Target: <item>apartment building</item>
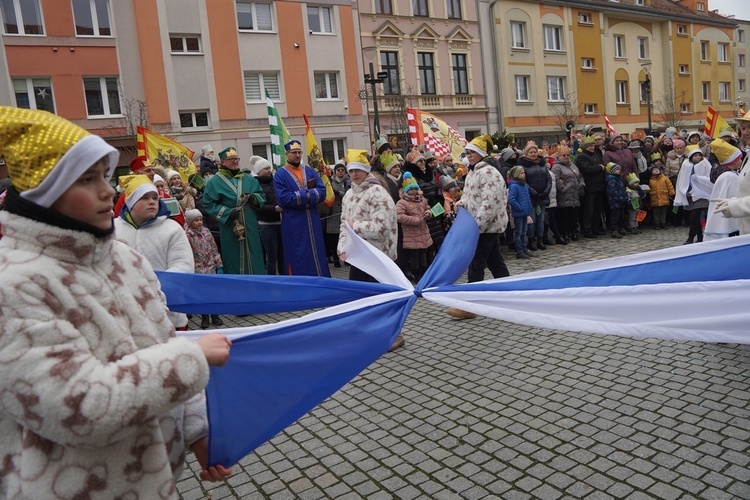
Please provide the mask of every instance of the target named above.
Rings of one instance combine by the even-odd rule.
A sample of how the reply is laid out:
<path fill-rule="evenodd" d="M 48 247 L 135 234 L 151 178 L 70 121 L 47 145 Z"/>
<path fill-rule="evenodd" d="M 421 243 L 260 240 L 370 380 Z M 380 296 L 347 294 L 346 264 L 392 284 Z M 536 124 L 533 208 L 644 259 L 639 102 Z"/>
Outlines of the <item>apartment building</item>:
<path fill-rule="evenodd" d="M 737 106 L 736 113 L 740 113 L 740 109 L 746 110 L 750 109 L 750 89 L 747 88 L 750 83 L 750 71 L 748 71 L 748 57 L 750 57 L 750 20 L 744 20 L 734 19 L 738 26 L 735 32 L 735 52 L 736 86 L 735 99 Z"/>
<path fill-rule="evenodd" d="M 664 128 L 668 122 L 690 129 L 702 128 L 709 105 L 728 118 L 733 115 L 737 93 L 734 63 L 736 22 L 709 10 L 707 0 L 673 0 L 503 0 L 490 3 L 495 23 L 490 41 L 497 61 L 493 69 L 498 85 L 499 121 L 503 127 L 519 136 L 556 139 L 564 135 L 564 124 L 569 120 L 576 121 L 579 129 L 585 124 L 603 126 L 606 114 L 618 132 L 645 131 L 650 128 Z"/>
<path fill-rule="evenodd" d="M 218 149 L 233 145 L 245 159 L 254 153 L 268 158 L 270 145 L 266 92 L 270 96 L 294 138 L 304 139 L 304 114 L 309 117 L 325 156 L 331 161 L 344 157 L 346 147 L 367 147 L 370 141 L 364 107 L 356 97 L 362 80 L 357 9 L 350 2 L 333 0 L 308 3 L 293 1 L 212 0 L 7 0 L 0 3 L 3 26 L 0 55 L 0 100 L 1 104 L 51 110 L 108 139 L 123 150 L 123 165 L 133 156 L 135 125 L 142 125 L 173 138 L 196 151 L 207 143 Z"/>

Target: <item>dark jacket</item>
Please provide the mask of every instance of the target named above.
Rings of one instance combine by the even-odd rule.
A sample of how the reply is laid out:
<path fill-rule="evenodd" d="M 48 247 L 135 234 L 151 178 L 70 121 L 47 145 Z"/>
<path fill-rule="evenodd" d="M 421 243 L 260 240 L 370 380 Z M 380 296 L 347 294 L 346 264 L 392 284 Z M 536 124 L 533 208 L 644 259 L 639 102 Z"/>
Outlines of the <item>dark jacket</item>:
<path fill-rule="evenodd" d="M 549 206 L 549 196 L 552 186 L 552 182 L 547 165 L 546 160 L 540 155 L 535 163 L 533 163 L 525 157 L 519 158 L 518 165 L 523 167 L 526 174 L 526 184 L 528 185 L 532 203 L 535 205 Z"/>
<path fill-rule="evenodd" d="M 273 177 L 272 175 L 258 176 L 256 179 L 267 199 L 257 212 L 257 218 L 259 222 L 272 223 L 280 223 L 280 213 L 275 210 L 277 204 L 273 184 Z"/>
<path fill-rule="evenodd" d="M 210 172 L 215 175 L 218 170 L 218 166 L 216 162 L 206 157 L 202 156 L 201 155 L 200 162 L 199 172 L 202 178 L 206 172 Z"/>
<path fill-rule="evenodd" d="M 607 200 L 610 208 L 625 208 L 629 203 L 629 199 L 625 187 L 625 185 L 619 175 L 608 174 L 606 179 L 607 193 Z"/>
<path fill-rule="evenodd" d="M 601 166 L 601 158 L 595 153 L 589 153 L 585 150 L 575 156 L 575 164 L 582 174 L 586 187 L 586 192 L 601 192 L 605 191 L 605 181 L 606 175 Z"/>

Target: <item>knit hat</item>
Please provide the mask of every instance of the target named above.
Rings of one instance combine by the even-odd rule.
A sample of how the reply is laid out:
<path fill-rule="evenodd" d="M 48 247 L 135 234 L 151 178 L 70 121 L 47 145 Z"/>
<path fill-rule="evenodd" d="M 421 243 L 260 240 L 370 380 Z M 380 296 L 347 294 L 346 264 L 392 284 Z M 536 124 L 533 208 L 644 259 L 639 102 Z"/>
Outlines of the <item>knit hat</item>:
<path fill-rule="evenodd" d="M 615 174 L 621 170 L 621 166 L 618 164 L 613 162 L 609 162 L 605 167 L 605 171 L 609 174 Z"/>
<path fill-rule="evenodd" d="M 108 177 L 113 174 L 120 154 L 103 139 L 64 119 L 49 112 L 4 106 L 0 106 L 0 152 L 4 157 L 9 176 L 15 189 L 24 198 L 43 207 L 48 208 L 77 181 L 80 176 L 101 159 L 106 159 Z"/>
<path fill-rule="evenodd" d="M 691 159 L 694 154 L 699 154 L 703 155 L 703 153 L 699 146 L 695 144 L 686 147 L 687 157 Z"/>
<path fill-rule="evenodd" d="M 635 139 L 628 144 L 628 148 L 631 149 L 639 149 L 643 146 L 642 145 L 640 141 L 641 140 Z"/>
<path fill-rule="evenodd" d="M 420 159 L 424 161 L 424 158 L 418 149 L 414 149 L 408 153 L 406 159 L 407 162 L 412 164 L 416 164 Z"/>
<path fill-rule="evenodd" d="M 508 173 L 509 177 L 513 179 L 518 179 L 520 175 L 524 170 L 522 166 L 518 165 L 511 168 Z"/>
<path fill-rule="evenodd" d="M 153 184 L 157 184 L 155 183 L 160 182 L 164 183 L 164 179 L 159 174 L 155 174 L 153 180 Z"/>
<path fill-rule="evenodd" d="M 259 156 L 252 156 L 248 162 L 251 173 L 256 176 L 263 170 L 267 168 L 273 168 L 270 162 L 264 158 Z"/>
<path fill-rule="evenodd" d="M 177 171 L 170 169 L 168 170 L 167 171 L 167 183 L 170 183 L 173 177 L 178 176 L 179 178 L 180 174 Z"/>
<path fill-rule="evenodd" d="M 539 150 L 539 149 L 536 143 L 532 140 L 527 143 L 524 148 L 523 151 L 524 156 L 526 156 L 528 152 L 529 151 L 533 148 Z"/>
<path fill-rule="evenodd" d="M 595 140 L 594 136 L 590 135 L 585 137 L 584 137 L 581 143 L 581 148 L 584 149 L 588 146 L 594 144 L 595 144 Z"/>
<path fill-rule="evenodd" d="M 651 142 L 652 146 L 655 144 L 655 140 L 653 136 L 649 135 L 644 138 L 644 143 L 648 141 L 649 142 Z"/>
<path fill-rule="evenodd" d="M 333 170 L 335 171 L 341 169 L 342 169 L 345 171 L 346 171 L 346 167 L 344 163 L 342 162 L 337 162 L 334 167 Z"/>
<path fill-rule="evenodd" d="M 139 156 L 135 158 L 130 162 L 130 170 L 135 174 L 136 174 L 147 168 L 153 168 L 154 166 L 150 160 L 147 156 Z"/>
<path fill-rule="evenodd" d="M 220 160 L 239 158 L 239 156 L 235 148 L 231 147 L 227 147 L 219 153 L 219 156 Z"/>
<path fill-rule="evenodd" d="M 626 182 L 629 187 L 634 187 L 635 185 L 636 184 L 640 182 L 639 177 L 634 173 L 629 173 L 626 178 Z"/>
<path fill-rule="evenodd" d="M 360 149 L 348 149 L 347 152 L 347 163 L 346 167 L 348 173 L 352 170 L 361 170 L 369 173 L 371 169 L 369 162 L 367 158 L 367 151 Z"/>
<path fill-rule="evenodd" d="M 202 213 L 197 209 L 192 209 L 185 212 L 185 219 L 187 226 L 190 226 L 195 219 L 203 217 Z"/>
<path fill-rule="evenodd" d="M 423 154 L 426 163 L 428 163 L 431 161 L 436 159 L 436 157 L 434 153 L 432 151 L 428 150 Z"/>
<path fill-rule="evenodd" d="M 701 133 L 698 131 L 693 131 L 688 134 L 687 139 L 689 141 L 691 137 L 695 135 L 698 136 L 699 140 L 701 137 Z"/>
<path fill-rule="evenodd" d="M 210 145 L 205 145 L 201 148 L 201 152 L 202 156 L 204 156 L 208 157 L 214 153 L 214 151 L 213 147 L 209 144 Z"/>
<path fill-rule="evenodd" d="M 493 143 L 492 138 L 486 134 L 481 136 L 476 137 L 468 144 L 465 147 L 466 150 L 471 150 L 478 153 L 483 157 L 487 156 L 489 151 L 492 149 Z"/>
<path fill-rule="evenodd" d="M 730 129 L 727 129 L 722 131 L 718 134 L 718 138 L 721 139 L 727 138 L 734 139 L 735 135 L 734 131 Z"/>
<path fill-rule="evenodd" d="M 404 193 L 406 193 L 410 190 L 414 189 L 418 190 L 420 189 L 418 184 L 410 172 L 405 172 L 402 179 L 402 188 Z"/>
<path fill-rule="evenodd" d="M 158 193 L 156 186 L 151 181 L 148 176 L 141 174 L 131 175 L 122 176 L 118 179 L 120 190 L 124 192 L 126 206 L 130 210 L 134 205 L 138 201 L 146 194 L 150 192 Z"/>
<path fill-rule="evenodd" d="M 681 144 L 686 145 L 685 141 L 681 138 L 676 137 L 674 138 L 673 139 L 673 143 L 672 141 L 673 147 L 674 147 L 681 143 Z"/>
<path fill-rule="evenodd" d="M 677 129 L 674 127 L 668 127 L 665 132 L 666 137 L 671 138 L 673 138 L 677 133 Z"/>
<path fill-rule="evenodd" d="M 719 162 L 723 166 L 727 166 L 732 164 L 739 159 L 741 159 L 742 155 L 740 150 L 722 139 L 717 139 L 711 142 L 711 149 L 716 156 Z"/>
<path fill-rule="evenodd" d="M 389 173 L 391 169 L 397 166 L 400 167 L 400 163 L 394 154 L 385 152 L 381 154 L 380 159 L 382 165 L 386 173 Z"/>
<path fill-rule="evenodd" d="M 505 148 L 500 151 L 501 158 L 503 161 L 507 161 L 515 154 L 516 154 L 515 150 L 509 147 Z"/>
<path fill-rule="evenodd" d="M 444 191 L 448 191 L 452 188 L 458 187 L 454 179 L 447 175 L 443 175 L 439 177 L 439 182 L 440 188 Z"/>
<path fill-rule="evenodd" d="M 376 141 L 375 141 L 373 149 L 376 153 L 377 154 L 381 154 L 392 147 L 385 137 L 381 137 Z"/>

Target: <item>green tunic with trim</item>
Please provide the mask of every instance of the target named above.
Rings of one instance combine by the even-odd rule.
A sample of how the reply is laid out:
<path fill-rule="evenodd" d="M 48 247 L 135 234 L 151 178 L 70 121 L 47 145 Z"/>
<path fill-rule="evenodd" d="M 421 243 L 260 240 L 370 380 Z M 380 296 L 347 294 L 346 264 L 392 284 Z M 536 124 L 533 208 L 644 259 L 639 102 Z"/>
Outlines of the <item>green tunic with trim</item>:
<path fill-rule="evenodd" d="M 221 253 L 224 273 L 231 274 L 266 274 L 256 212 L 265 203 L 265 196 L 259 183 L 254 177 L 241 171 L 234 172 L 222 167 L 217 174 L 210 178 L 205 187 L 203 197 L 203 205 L 206 212 L 220 222 Z M 243 207 L 237 220 L 244 229 L 244 239 L 235 234 L 235 222 L 228 220 L 233 209 Z"/>

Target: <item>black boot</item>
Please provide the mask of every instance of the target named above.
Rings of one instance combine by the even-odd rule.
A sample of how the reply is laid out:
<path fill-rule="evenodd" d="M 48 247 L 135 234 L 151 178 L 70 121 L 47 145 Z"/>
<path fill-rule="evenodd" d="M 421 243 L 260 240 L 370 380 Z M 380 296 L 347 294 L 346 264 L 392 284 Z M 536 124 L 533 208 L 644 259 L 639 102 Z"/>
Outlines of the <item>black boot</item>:
<path fill-rule="evenodd" d="M 220 326 L 224 325 L 224 323 L 218 315 L 211 315 L 212 324 L 215 326 Z"/>
<path fill-rule="evenodd" d="M 528 243 L 527 249 L 530 251 L 535 251 L 537 250 L 537 246 L 535 238 L 529 238 Z"/>
<path fill-rule="evenodd" d="M 210 326 L 209 315 L 201 315 L 201 322 L 200 327 L 203 331 L 204 330 L 208 329 Z"/>
<path fill-rule="evenodd" d="M 547 248 L 547 246 L 545 244 L 543 239 L 539 239 L 537 243 L 537 248 L 540 250 L 546 250 Z"/>

